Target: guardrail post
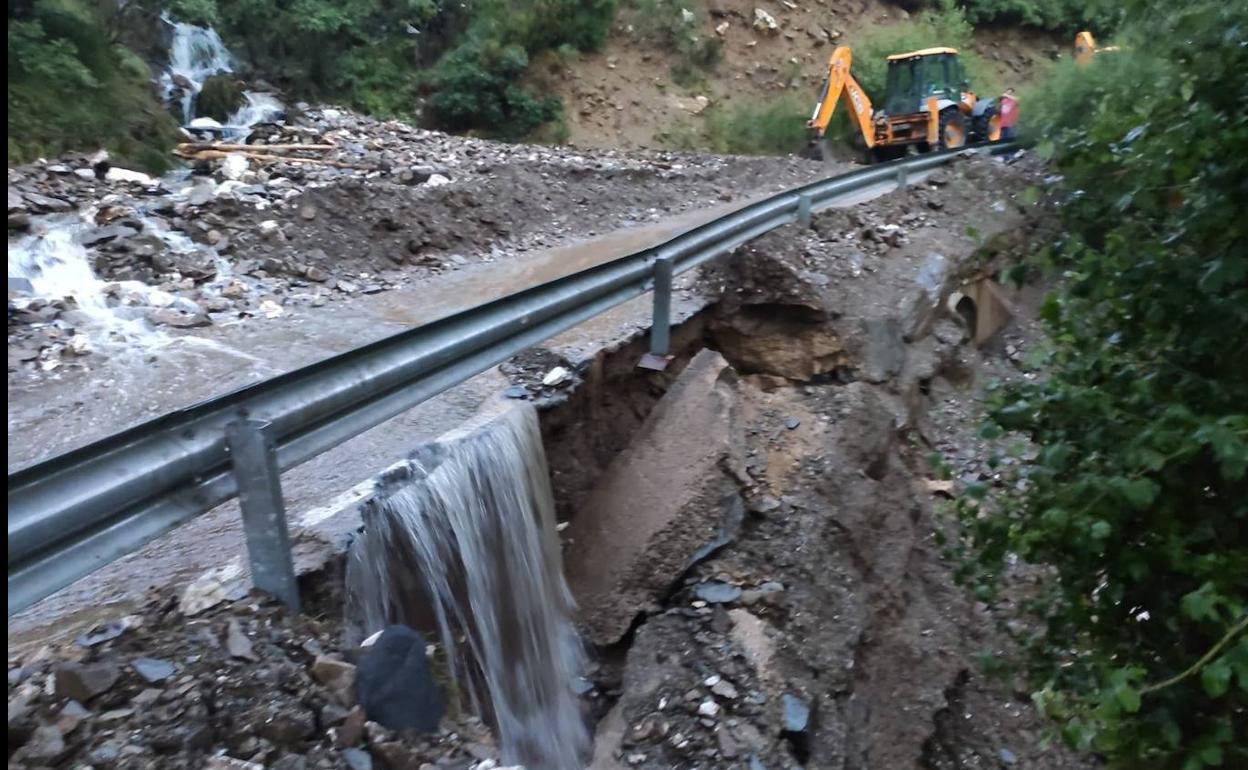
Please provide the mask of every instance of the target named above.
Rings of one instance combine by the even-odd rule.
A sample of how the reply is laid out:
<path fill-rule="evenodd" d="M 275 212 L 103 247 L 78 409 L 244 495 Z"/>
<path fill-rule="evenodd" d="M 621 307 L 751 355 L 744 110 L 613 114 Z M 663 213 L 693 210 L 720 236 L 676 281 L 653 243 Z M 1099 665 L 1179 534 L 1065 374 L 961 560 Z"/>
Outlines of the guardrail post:
<path fill-rule="evenodd" d="M 797 219 L 798 224 L 803 227 L 807 227 L 811 224 L 812 216 L 812 201 L 809 195 L 803 194 L 799 196 Z"/>
<path fill-rule="evenodd" d="M 896 175 L 896 185 L 897 189 L 901 189 L 907 186 L 907 173 L 905 165 L 902 165 L 897 168 Z"/>
<path fill-rule="evenodd" d="M 671 299 L 673 276 L 673 259 L 669 256 L 661 256 L 656 258 L 654 265 L 653 294 L 653 314 L 650 335 L 650 351 L 639 363 L 639 367 L 663 372 L 671 358 L 669 354 L 671 317 Z"/>
<path fill-rule="evenodd" d="M 276 457 L 271 436 L 266 431 L 268 423 L 256 420 L 239 419 L 226 426 L 226 437 L 232 460 L 233 473 L 237 482 L 253 584 L 256 588 L 276 596 L 291 612 L 300 612 L 300 600 L 293 562 Z"/>

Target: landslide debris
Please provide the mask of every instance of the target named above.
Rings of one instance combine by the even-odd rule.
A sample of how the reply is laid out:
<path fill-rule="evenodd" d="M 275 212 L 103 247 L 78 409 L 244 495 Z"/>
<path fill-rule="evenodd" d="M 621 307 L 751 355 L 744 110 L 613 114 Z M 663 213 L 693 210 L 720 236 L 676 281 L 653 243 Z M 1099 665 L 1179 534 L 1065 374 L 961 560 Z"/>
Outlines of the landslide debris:
<path fill-rule="evenodd" d="M 615 151 L 517 145 L 445 135 L 392 121 L 382 122 L 334 108 L 307 108 L 284 125 L 262 126 L 246 149 L 211 153 L 182 170 L 159 179 L 113 166 L 100 175 L 91 156 L 72 156 L 9 169 L 9 255 L 26 264 L 16 275 L 32 272 L 34 263 L 85 261 L 71 297 L 62 282 L 51 296 L 21 277 L 9 281 L 9 371 L 30 376 L 64 366 L 83 367 L 91 353 L 104 354 L 98 319 L 83 314 L 83 304 L 98 301 L 120 319 L 176 331 L 242 320 L 276 318 L 295 308 L 320 306 L 427 280 L 439 274 L 627 226 L 655 221 L 679 212 L 755 195 L 809 180 L 829 170 L 798 160 L 728 158 L 680 153 Z M 277 154 L 264 150 L 292 145 L 322 149 Z M 89 268 L 97 282 L 88 286 L 83 276 Z"/>
<path fill-rule="evenodd" d="M 669 581 L 634 621 L 629 638 L 600 651 L 603 665 L 594 679 L 600 690 L 620 694 L 598 726 L 594 768 L 996 768 L 1084 768 L 1095 764 L 1045 740 L 1044 726 L 1025 693 L 983 674 L 979 657 L 987 650 L 1008 662 L 1010 647 L 987 610 L 956 584 L 934 536 L 946 526 L 935 495 L 959 494 L 965 480 L 933 487 L 926 459 L 932 448 L 975 433 L 977 392 L 987 379 L 1016 365 L 997 342 L 976 350 L 963 320 L 943 302 L 962 281 L 979 275 L 999 236 L 1030 230 L 1039 217 L 1021 202 L 1024 189 L 1042 183 L 1037 165 L 974 159 L 956 165 L 893 197 L 816 215 L 810 228 L 788 226 L 750 243 L 719 267 L 724 297 L 706 322 L 707 342 L 737 369 L 745 468 L 739 491 L 749 512 L 735 537 L 682 572 L 660 566 Z M 613 558 L 633 560 L 620 568 L 583 527 L 569 550 L 594 552 L 602 569 L 644 569 L 646 557 L 620 549 Z M 704 477 L 672 464 L 646 481 L 676 501 Z M 610 532 L 602 506 L 578 512 Z M 598 628 L 600 605 L 581 609 L 587 628 Z"/>

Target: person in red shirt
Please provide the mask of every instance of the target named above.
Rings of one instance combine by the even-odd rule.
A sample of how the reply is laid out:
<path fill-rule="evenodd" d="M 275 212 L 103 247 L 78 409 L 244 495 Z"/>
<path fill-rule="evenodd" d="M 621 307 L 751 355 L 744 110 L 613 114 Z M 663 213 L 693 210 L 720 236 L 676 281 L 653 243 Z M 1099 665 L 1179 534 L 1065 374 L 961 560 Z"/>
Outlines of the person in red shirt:
<path fill-rule="evenodd" d="M 1014 139 L 1016 134 L 1016 126 L 1018 118 L 1018 104 L 1013 87 L 1005 91 L 1000 100 L 999 109 L 1000 123 L 1002 131 L 1001 137 L 1003 141 L 1010 141 Z"/>

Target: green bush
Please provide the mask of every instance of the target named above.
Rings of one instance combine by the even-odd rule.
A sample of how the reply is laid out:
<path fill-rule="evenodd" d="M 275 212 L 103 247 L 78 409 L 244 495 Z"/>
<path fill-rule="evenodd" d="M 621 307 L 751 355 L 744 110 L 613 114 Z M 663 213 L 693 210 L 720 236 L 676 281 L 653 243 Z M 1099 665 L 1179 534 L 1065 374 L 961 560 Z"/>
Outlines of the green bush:
<path fill-rule="evenodd" d="M 1110 29 L 1121 21 L 1121 5 L 1103 0 L 1000 0 L 963 0 L 961 4 L 965 10 L 967 18 L 974 24 L 989 23 L 1018 23 L 1045 29 L 1068 31 L 1072 34 L 1079 29 L 1090 27 L 1102 32 Z"/>
<path fill-rule="evenodd" d="M 543 123 L 560 116 L 559 102 L 553 99 L 540 99 L 517 84 L 528 67 L 528 56 L 523 48 L 514 44 L 504 46 L 492 41 L 484 42 L 473 41 L 457 48 L 441 60 L 433 73 L 431 83 L 433 91 L 427 102 L 429 116 L 436 125 L 451 131 L 477 130 L 496 134 L 504 138 L 517 139 L 527 135 Z"/>
<path fill-rule="evenodd" d="M 108 148 L 121 162 L 156 172 L 169 166 L 168 150 L 178 138 L 176 123 L 157 103 L 151 92 L 148 69 L 133 53 L 111 41 L 93 7 L 74 0 L 39 0 L 25 4 L 10 4 L 8 39 L 9 88 L 7 96 L 9 163 L 19 163 L 76 149 Z"/>
<path fill-rule="evenodd" d="M 527 137 L 545 123 L 554 121 L 557 128 L 542 134 L 546 138 L 559 135 L 563 107 L 555 97 L 542 97 L 522 85 L 531 58 L 550 49 L 565 56 L 572 50 L 593 50 L 604 44 L 616 11 L 616 0 L 488 0 L 473 7 L 472 17 L 459 45 L 446 53 L 423 79 L 428 94 L 426 120 L 435 127 L 452 131 L 473 131 L 512 140 Z"/>
<path fill-rule="evenodd" d="M 1000 390 L 987 436 L 1018 430 L 1039 446 L 1039 459 L 1020 472 L 1024 492 L 1005 494 L 1016 482 L 1007 473 L 997 494 L 975 486 L 962 506 L 970 550 L 961 574 L 978 582 L 980 595 L 991 601 L 1007 552 L 1044 567 L 1049 575 L 1031 604 L 1040 633 L 1027 644 L 1037 702 L 1073 745 L 1102 754 L 1112 767 L 1136 770 L 1248 766 L 1248 371 L 1248 114 L 1247 6 L 1200 0 L 1177 5 L 1156 0 L 1130 0 L 1119 53 L 1099 55 L 1089 67 L 1061 66 L 1030 103 L 1032 132 L 1065 179 L 1061 211 L 1066 237 L 1046 258 L 1064 283 L 1042 308 L 1052 344 L 1043 379 Z"/>

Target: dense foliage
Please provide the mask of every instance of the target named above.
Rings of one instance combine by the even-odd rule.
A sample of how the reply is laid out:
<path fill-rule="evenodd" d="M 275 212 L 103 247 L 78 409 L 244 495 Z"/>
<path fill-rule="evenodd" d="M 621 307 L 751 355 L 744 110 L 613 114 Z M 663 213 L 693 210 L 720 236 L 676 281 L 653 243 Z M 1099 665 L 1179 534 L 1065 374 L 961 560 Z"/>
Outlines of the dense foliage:
<path fill-rule="evenodd" d="M 428 96 L 428 120 L 435 126 L 455 131 L 474 130 L 513 139 L 527 136 L 542 123 L 558 118 L 562 109 L 557 99 L 537 95 L 520 83 L 533 56 L 548 50 L 593 50 L 604 44 L 616 11 L 616 0 L 480 0 L 471 8 L 471 21 L 457 46 L 439 60 L 424 79 Z"/>
<path fill-rule="evenodd" d="M 976 24 L 992 22 L 1024 24 L 1044 29 L 1065 31 L 1072 33 L 1079 29 L 1091 27 L 1099 31 L 1105 31 L 1116 25 L 1121 19 L 1120 3 L 1103 0 L 962 0 L 959 4 L 965 9 L 968 20 Z"/>
<path fill-rule="evenodd" d="M 1064 177 L 1063 219 L 1067 238 L 1048 255 L 1063 284 L 1042 309 L 1053 340 L 1040 379 L 999 391 L 989 437 L 1016 430 L 1038 446 L 1039 458 L 1022 472 L 1021 487 L 1005 471 L 996 494 L 976 485 L 962 506 L 973 557 L 964 574 L 991 600 L 1007 553 L 1042 567 L 1046 575 L 1030 605 L 1042 623 L 1029 645 L 1039 707 L 1059 721 L 1069 742 L 1100 753 L 1118 768 L 1248 767 L 1248 216 L 1248 5 L 1209 0 L 1175 4 L 1152 0 L 1130 0 L 1119 53 L 1099 55 L 1089 67 L 1059 69 L 1027 109 L 1033 132 Z"/>
<path fill-rule="evenodd" d="M 562 46 L 591 51 L 603 44 L 615 12 L 615 0 L 470 0 L 464 3 L 426 0 L 181 0 L 180 10 L 196 21 L 214 23 L 227 42 L 269 79 L 301 98 L 337 101 L 378 116 L 417 116 L 423 96 L 428 108 L 421 117 L 435 127 L 458 131 L 474 130 L 510 138 L 520 138 L 559 114 L 558 102 L 535 95 L 522 84 L 532 55 Z"/>
<path fill-rule="evenodd" d="M 159 149 L 176 142 L 176 123 L 151 97 L 149 68 L 134 52 L 114 39 L 106 16 L 99 7 L 80 0 L 35 0 L 28 2 L 10 2 L 8 22 L 8 162 L 19 163 L 73 149 L 106 147 L 128 163 L 155 170 L 167 165 L 166 155 Z"/>

